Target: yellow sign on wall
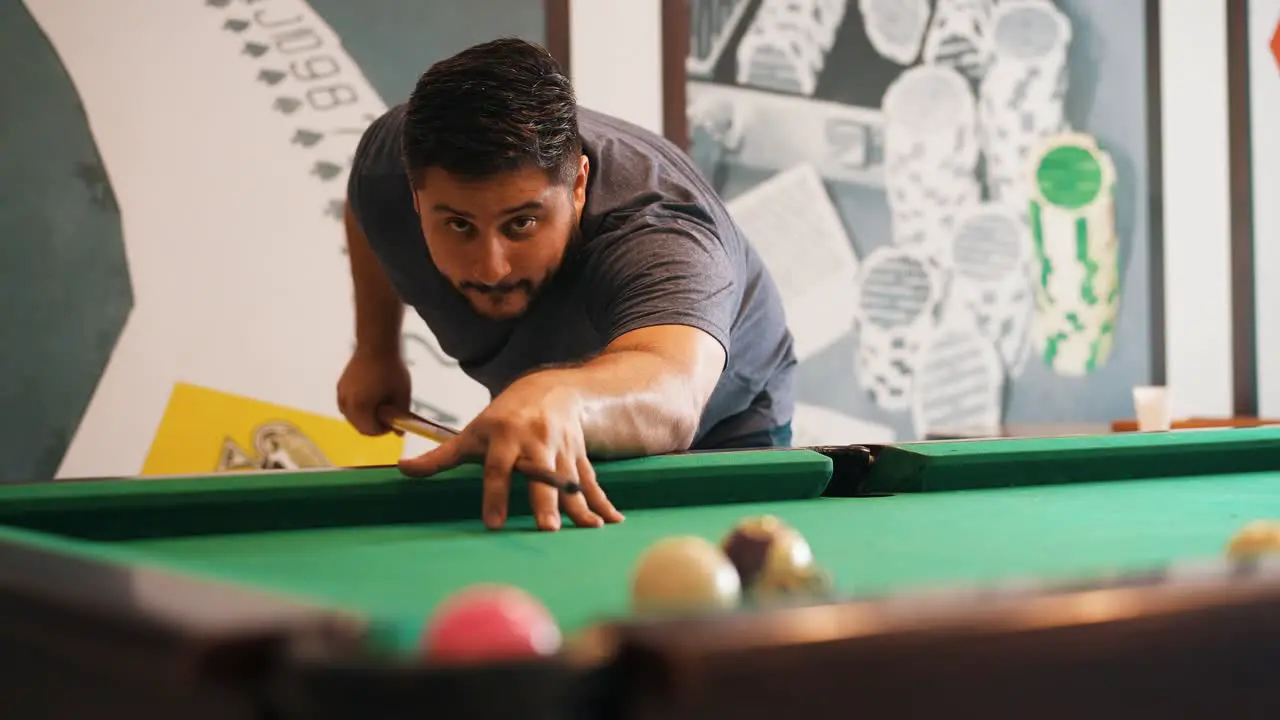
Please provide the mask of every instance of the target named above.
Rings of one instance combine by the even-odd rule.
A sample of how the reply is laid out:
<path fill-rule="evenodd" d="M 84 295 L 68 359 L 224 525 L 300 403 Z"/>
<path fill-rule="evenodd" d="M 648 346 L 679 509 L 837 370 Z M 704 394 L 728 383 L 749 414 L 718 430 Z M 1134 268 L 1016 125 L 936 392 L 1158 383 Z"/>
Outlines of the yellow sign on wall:
<path fill-rule="evenodd" d="M 143 467 L 141 475 L 159 475 L 394 464 L 402 455 L 404 441 L 394 434 L 373 438 L 361 435 L 343 419 L 301 411 L 266 402 L 183 383 L 175 384 L 164 415 Z"/>

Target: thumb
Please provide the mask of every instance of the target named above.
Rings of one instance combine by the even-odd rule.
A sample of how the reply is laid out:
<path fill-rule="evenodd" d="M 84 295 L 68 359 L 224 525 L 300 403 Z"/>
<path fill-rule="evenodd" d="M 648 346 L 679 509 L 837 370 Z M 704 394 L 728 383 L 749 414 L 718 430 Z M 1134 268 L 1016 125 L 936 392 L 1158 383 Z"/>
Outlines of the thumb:
<path fill-rule="evenodd" d="M 392 421 L 397 416 L 401 414 L 405 408 L 402 408 L 397 404 L 385 402 L 378 405 L 374 413 L 376 423 L 382 428 L 384 432 L 390 432 L 399 437 L 404 437 L 404 431 L 397 428 Z"/>
<path fill-rule="evenodd" d="M 401 460 L 398 464 L 400 471 L 408 476 L 421 477 L 433 475 L 458 465 L 462 463 L 464 458 L 458 438 L 451 438 L 437 447 L 417 457 Z"/>

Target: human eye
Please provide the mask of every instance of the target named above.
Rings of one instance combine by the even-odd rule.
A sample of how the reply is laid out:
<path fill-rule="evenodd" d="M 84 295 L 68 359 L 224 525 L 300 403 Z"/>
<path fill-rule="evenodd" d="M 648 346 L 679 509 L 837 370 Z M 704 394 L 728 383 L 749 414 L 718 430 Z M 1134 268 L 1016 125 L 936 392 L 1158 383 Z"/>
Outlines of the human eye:
<path fill-rule="evenodd" d="M 537 224 L 537 219 L 531 216 L 523 216 L 512 219 L 509 224 L 512 230 L 518 234 L 527 234 L 533 231 Z"/>
<path fill-rule="evenodd" d="M 455 217 L 445 220 L 445 226 L 452 231 L 461 234 L 465 234 L 469 232 L 471 227 L 470 223 L 463 219 Z"/>

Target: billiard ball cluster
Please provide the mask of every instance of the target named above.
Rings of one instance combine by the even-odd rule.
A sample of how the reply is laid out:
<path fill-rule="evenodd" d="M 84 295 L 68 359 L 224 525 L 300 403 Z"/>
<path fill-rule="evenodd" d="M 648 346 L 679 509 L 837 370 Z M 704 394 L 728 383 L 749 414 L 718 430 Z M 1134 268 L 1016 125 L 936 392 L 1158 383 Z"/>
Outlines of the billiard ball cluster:
<path fill-rule="evenodd" d="M 632 606 L 636 614 L 672 613 L 731 609 L 745 602 L 757 604 L 778 600 L 820 596 L 831 589 L 830 577 L 818 564 L 806 539 L 795 529 L 772 515 L 746 518 L 738 523 L 717 545 L 700 536 L 677 536 L 658 541 L 641 556 L 632 577 Z"/>
<path fill-rule="evenodd" d="M 815 559 L 807 540 L 794 528 L 771 514 L 742 519 L 717 544 L 696 535 L 663 538 L 646 549 L 635 566 L 631 586 L 632 609 L 638 615 L 727 610 L 743 605 L 825 596 L 832 590 L 830 577 Z M 545 657 L 562 651 L 562 634 L 552 614 L 533 595 L 515 587 L 485 584 L 464 589 L 442 602 L 422 634 L 423 655 L 432 663 L 466 664 Z M 1280 521 L 1260 520 L 1247 524 L 1228 541 L 1227 555 L 1236 560 L 1267 555 L 1280 555 Z"/>
<path fill-rule="evenodd" d="M 816 562 L 808 542 L 798 531 L 772 515 L 747 518 L 737 524 L 723 537 L 719 545 L 699 536 L 666 537 L 647 548 L 635 565 L 631 586 L 632 610 L 638 615 L 646 615 L 733 609 L 746 602 L 753 604 L 821 595 L 832 589 L 828 575 Z M 461 665 L 521 660 L 554 655 L 562 651 L 564 642 L 555 618 L 539 600 L 520 588 L 494 584 L 480 584 L 461 590 L 443 601 L 429 620 L 420 639 L 422 656 L 431 664 Z"/>

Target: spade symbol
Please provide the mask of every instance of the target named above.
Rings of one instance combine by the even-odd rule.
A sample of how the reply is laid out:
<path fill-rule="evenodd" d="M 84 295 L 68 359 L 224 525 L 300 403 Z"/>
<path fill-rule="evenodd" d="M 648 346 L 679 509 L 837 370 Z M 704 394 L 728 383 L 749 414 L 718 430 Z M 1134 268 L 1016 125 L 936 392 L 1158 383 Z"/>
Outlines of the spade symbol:
<path fill-rule="evenodd" d="M 336 164 L 323 160 L 317 161 L 313 167 L 312 174 L 317 176 L 326 181 L 330 180 L 336 176 L 341 172 L 342 167 Z"/>
<path fill-rule="evenodd" d="M 285 114 L 291 114 L 297 110 L 302 104 L 300 100 L 291 97 L 283 96 L 278 98 L 273 104 L 273 108 Z"/>
<path fill-rule="evenodd" d="M 323 138 L 323 134 L 313 131 L 300 129 L 295 132 L 292 142 L 306 147 L 310 147 L 316 144 Z"/>
<path fill-rule="evenodd" d="M 285 73 L 277 70 L 267 69 L 263 69 L 258 74 L 257 79 L 269 85 L 275 85 L 282 81 L 286 76 Z"/>

